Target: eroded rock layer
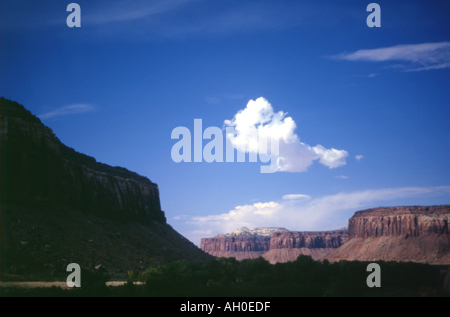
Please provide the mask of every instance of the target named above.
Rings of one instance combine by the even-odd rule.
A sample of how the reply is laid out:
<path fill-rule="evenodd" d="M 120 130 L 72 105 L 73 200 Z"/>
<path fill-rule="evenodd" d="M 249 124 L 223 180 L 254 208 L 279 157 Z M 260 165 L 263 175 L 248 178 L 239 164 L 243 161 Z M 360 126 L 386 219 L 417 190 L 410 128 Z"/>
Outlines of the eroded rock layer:
<path fill-rule="evenodd" d="M 145 222 L 150 220 L 165 223 L 166 219 L 164 213 L 161 209 L 158 186 L 147 178 L 121 167 L 112 167 L 98 162 L 92 157 L 79 153 L 63 144 L 54 134 L 51 129 L 42 124 L 40 120 L 18 103 L 7 100 L 2 97 L 0 104 L 0 151 L 2 155 L 2 167 L 0 173 L 2 192 L 7 194 L 1 196 L 3 203 L 37 206 L 67 205 L 92 214 L 116 220 Z"/>
<path fill-rule="evenodd" d="M 282 249 L 286 248 L 291 249 L 308 248 L 308 249 L 331 248 L 338 248 L 348 240 L 347 230 L 343 229 L 341 230 L 317 232 L 290 232 L 274 233 L 271 238 L 270 243 L 270 249 Z"/>
<path fill-rule="evenodd" d="M 450 206 L 445 205 L 441 206 L 386 207 L 370 209 L 356 212 L 349 222 L 349 235 L 350 239 L 346 244 L 330 253 L 326 258 L 331 261 L 346 260 L 372 261 L 376 260 L 395 261 L 410 261 L 434 264 L 450 264 L 450 237 L 448 225 L 450 218 Z"/>
<path fill-rule="evenodd" d="M 314 259 L 319 260 L 323 258 L 333 250 L 340 246 L 348 240 L 348 235 L 346 229 L 332 231 L 314 232 L 292 232 L 282 228 L 257 228 L 253 229 L 241 228 L 230 234 L 220 234 L 212 238 L 202 238 L 200 249 L 216 257 L 233 257 L 240 260 L 262 256 L 271 263 L 294 261 L 300 254 L 309 255 Z"/>
<path fill-rule="evenodd" d="M 206 260 L 212 258 L 168 225 L 164 213 L 161 209 L 158 186 L 145 177 L 121 167 L 114 167 L 98 162 L 92 157 L 79 153 L 63 144 L 50 129 L 21 105 L 1 97 L 0 102 L 0 199 L 0 279 L 7 274 L 42 274 L 46 278 L 51 274 L 66 274 L 65 269 L 68 263 L 77 263 L 86 268 L 103 268 L 112 273 L 126 274 L 128 270 L 142 270 L 149 266 L 163 264 L 175 260 Z"/>
<path fill-rule="evenodd" d="M 391 236 L 397 236 L 404 235 L 416 237 L 431 234 L 442 234 L 449 235 L 449 230 L 448 225 L 450 217 L 450 210 L 449 206 L 430 206 L 426 207 L 420 206 L 412 207 L 385 207 L 365 210 L 356 212 L 353 217 L 349 220 L 349 234 L 350 238 L 357 237 L 364 238 L 368 237 Z"/>

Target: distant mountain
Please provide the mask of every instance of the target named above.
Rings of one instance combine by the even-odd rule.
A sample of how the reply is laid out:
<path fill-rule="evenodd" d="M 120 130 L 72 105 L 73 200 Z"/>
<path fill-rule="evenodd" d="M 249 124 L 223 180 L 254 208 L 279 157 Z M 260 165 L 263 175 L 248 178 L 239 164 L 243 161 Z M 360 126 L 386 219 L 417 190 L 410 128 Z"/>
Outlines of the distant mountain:
<path fill-rule="evenodd" d="M 23 273 L 64 271 L 68 263 L 74 262 L 87 267 L 103 266 L 107 271 L 123 273 L 130 269 L 137 269 L 178 259 L 202 260 L 211 258 L 168 225 L 164 213 L 161 209 L 158 185 L 145 177 L 121 167 L 114 167 L 98 162 L 92 157 L 79 153 L 63 144 L 48 127 L 21 105 L 1 97 L 0 102 L 1 167 L 0 172 L 0 205 L 1 271 L 6 272 L 19 272 Z"/>

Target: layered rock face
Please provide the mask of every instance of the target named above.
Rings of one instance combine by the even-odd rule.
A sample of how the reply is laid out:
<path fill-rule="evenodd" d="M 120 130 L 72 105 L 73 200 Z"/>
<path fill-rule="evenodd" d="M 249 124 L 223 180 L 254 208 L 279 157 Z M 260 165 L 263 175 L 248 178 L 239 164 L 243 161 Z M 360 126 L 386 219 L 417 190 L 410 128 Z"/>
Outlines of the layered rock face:
<path fill-rule="evenodd" d="M 86 268 L 101 267 L 112 273 L 126 274 L 127 270 L 141 270 L 153 265 L 160 265 L 175 260 L 207 260 L 212 258 L 168 225 L 164 213 L 161 209 L 158 186 L 147 178 L 120 167 L 113 167 L 97 162 L 94 158 L 77 152 L 61 143 L 51 130 L 21 105 L 1 97 L 0 102 L 0 152 L 1 156 L 0 175 L 0 278 L 5 274 L 45 274 L 45 278 L 54 273 L 66 274 L 67 263 L 77 263 Z"/>
<path fill-rule="evenodd" d="M 200 248 L 204 251 L 216 257 L 234 257 L 238 260 L 242 260 L 248 258 L 257 258 L 262 255 L 270 249 L 270 242 L 272 233 L 277 232 L 285 232 L 289 230 L 282 228 L 261 228 L 249 229 L 244 227 L 236 230 L 232 233 L 226 234 L 220 234 L 213 238 L 205 238 L 201 239 L 201 244 Z"/>
<path fill-rule="evenodd" d="M 233 257 L 239 260 L 250 258 L 257 258 L 263 255 L 267 251 L 269 250 L 270 244 L 270 237 L 226 237 L 204 238 L 201 239 L 201 244 L 200 248 L 211 255 L 218 257 Z"/>
<path fill-rule="evenodd" d="M 306 248 L 310 249 L 327 248 L 338 248 L 348 240 L 347 229 L 319 232 L 292 232 L 274 233 L 270 242 L 270 249 L 282 249 L 286 248 L 291 249 Z"/>
<path fill-rule="evenodd" d="M 230 234 L 220 234 L 213 238 L 203 238 L 201 241 L 201 249 L 206 252 L 217 257 L 234 257 L 238 260 L 242 260 L 248 258 L 256 258 L 262 256 L 271 263 L 294 261 L 301 254 L 309 255 L 315 259 L 321 259 L 326 255 L 336 248 L 340 246 L 348 240 L 347 229 L 333 231 L 315 232 L 291 232 L 284 228 L 259 228 L 253 229 L 241 228 Z"/>
<path fill-rule="evenodd" d="M 450 219 L 450 205 L 438 206 L 390 207 L 375 208 L 356 212 L 349 222 L 349 234 L 350 240 L 343 246 L 329 254 L 326 258 L 331 261 L 350 260 L 371 261 L 375 260 L 396 261 L 412 261 L 433 264 L 450 264 L 450 236 L 448 227 Z"/>
<path fill-rule="evenodd" d="M 77 152 L 61 143 L 52 130 L 41 123 L 39 119 L 17 103 L 1 98 L 0 105 L 0 126 L 2 162 L 1 176 L 2 182 L 2 202 L 10 204 L 14 203 L 45 206 L 52 205 L 67 205 L 100 216 L 122 221 L 137 221 L 141 222 L 154 221 L 165 223 L 166 219 L 160 205 L 158 186 L 147 178 L 120 167 L 113 167 L 97 162 L 94 158 Z"/>
<path fill-rule="evenodd" d="M 212 252 L 218 251 L 221 252 L 225 252 L 232 251 L 230 252 L 264 251 L 262 252 L 269 250 L 270 244 L 270 237 L 239 237 L 241 238 L 233 237 L 216 237 L 218 238 L 202 239 L 202 247 L 205 251 Z"/>
<path fill-rule="evenodd" d="M 343 229 L 331 231 L 311 232 L 288 232 L 274 233 L 271 238 L 269 251 L 264 254 L 263 257 L 272 264 L 282 262 L 295 261 L 299 255 L 308 255 L 315 260 L 320 260 L 322 259 L 331 252 L 345 243 L 348 239 L 347 229 L 343 227 Z"/>
<path fill-rule="evenodd" d="M 361 211 L 356 212 L 353 217 L 349 220 L 349 234 L 350 238 L 357 237 L 361 238 L 387 236 L 410 236 L 414 237 L 432 234 L 442 234 L 449 235 L 449 230 L 450 210 L 449 206 L 433 206 L 425 207 L 418 206 L 414 207 L 404 207 L 378 208 Z"/>

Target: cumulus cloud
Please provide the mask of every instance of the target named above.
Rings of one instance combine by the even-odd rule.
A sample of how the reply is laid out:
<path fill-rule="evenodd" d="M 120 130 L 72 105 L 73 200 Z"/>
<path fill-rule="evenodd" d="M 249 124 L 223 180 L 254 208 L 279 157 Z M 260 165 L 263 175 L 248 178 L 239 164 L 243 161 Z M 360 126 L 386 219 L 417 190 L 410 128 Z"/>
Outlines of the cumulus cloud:
<path fill-rule="evenodd" d="M 356 154 L 355 159 L 359 161 L 363 158 L 365 157 L 362 155 L 357 155 Z"/>
<path fill-rule="evenodd" d="M 386 201 L 397 199 L 446 195 L 450 194 L 450 186 L 443 186 L 439 187 L 410 187 L 369 190 L 346 193 L 344 192 L 311 199 L 289 199 L 296 197 L 310 197 L 306 195 L 285 195 L 282 200 L 238 206 L 227 213 L 204 216 L 193 217 L 187 222 L 202 228 L 209 228 L 211 235 L 219 233 L 228 233 L 242 227 L 254 228 L 259 227 L 284 227 L 290 230 L 308 231 L 337 229 L 348 225 L 348 219 L 358 210 L 380 206 Z"/>
<path fill-rule="evenodd" d="M 241 227 L 259 227 L 259 224 L 263 224 L 265 219 L 274 219 L 284 206 L 279 203 L 271 201 L 263 203 L 260 202 L 248 205 L 237 206 L 232 210 L 227 213 L 216 215 L 211 215 L 200 217 L 194 217 L 186 223 L 195 224 L 203 228 L 208 228 L 215 233 L 222 233 L 231 232 Z"/>
<path fill-rule="evenodd" d="M 269 145 L 267 145 L 269 151 L 261 150 L 268 139 L 272 141 L 267 143 L 273 145 L 273 139 L 277 141 L 279 154 L 277 164 L 277 171 L 296 172 L 306 172 L 316 159 L 322 164 L 330 168 L 336 168 L 346 164 L 345 158 L 348 156 L 348 152 L 344 150 L 338 150 L 333 148 L 327 149 L 321 145 L 317 145 L 313 147 L 301 142 L 297 134 L 295 134 L 296 125 L 293 119 L 281 111 L 275 113 L 272 106 L 265 98 L 261 97 L 257 99 L 249 101 L 245 109 L 239 111 L 232 120 L 225 120 L 223 124 L 227 127 L 233 127 L 235 133 L 227 133 L 227 139 L 238 151 L 250 153 L 272 153 Z"/>
<path fill-rule="evenodd" d="M 40 119 L 49 119 L 49 118 L 78 113 L 84 113 L 94 111 L 94 107 L 90 105 L 86 104 L 75 104 L 73 105 L 65 106 L 49 112 L 42 114 L 38 116 Z"/>
<path fill-rule="evenodd" d="M 404 71 L 421 71 L 426 70 L 446 68 L 450 67 L 450 42 L 439 42 L 437 43 L 428 43 L 405 45 L 399 45 L 388 47 L 373 49 L 365 49 L 350 53 L 345 53 L 334 56 L 334 58 L 351 61 L 362 61 L 383 62 L 388 61 L 407 62 L 411 65 Z"/>

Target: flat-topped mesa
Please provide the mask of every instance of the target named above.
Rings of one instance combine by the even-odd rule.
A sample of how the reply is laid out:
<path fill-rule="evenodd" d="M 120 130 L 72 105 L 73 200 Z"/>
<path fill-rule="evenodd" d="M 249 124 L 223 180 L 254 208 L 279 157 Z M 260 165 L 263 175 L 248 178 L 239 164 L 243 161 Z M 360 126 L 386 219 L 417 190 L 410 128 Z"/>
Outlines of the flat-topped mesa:
<path fill-rule="evenodd" d="M 233 231 L 235 232 L 224 234 L 219 234 L 212 238 L 202 238 L 201 241 L 200 249 L 211 255 L 218 257 L 233 257 L 239 260 L 253 258 L 257 258 L 261 256 L 270 249 L 270 240 L 273 233 L 278 232 L 285 232 L 289 230 L 282 228 L 259 228 L 249 229 L 245 227 Z"/>
<path fill-rule="evenodd" d="M 350 238 L 357 237 L 363 238 L 385 236 L 411 236 L 416 237 L 431 234 L 449 234 L 450 205 L 444 205 L 442 206 L 432 206 L 392 207 L 383 207 L 358 211 L 354 215 L 349 221 L 349 234 Z"/>
<path fill-rule="evenodd" d="M 261 228 L 249 229 L 244 227 L 228 234 L 219 234 L 212 238 L 205 238 L 201 239 L 201 249 L 210 254 L 217 257 L 233 257 L 239 260 L 251 258 L 256 258 L 261 256 L 271 263 L 294 261 L 301 254 L 309 255 L 314 259 L 321 259 L 333 250 L 345 243 L 348 239 L 347 228 L 331 231 L 309 232 L 292 232 L 284 228 Z"/>
<path fill-rule="evenodd" d="M 331 231 L 309 232 L 288 232 L 274 233 L 270 242 L 270 249 L 293 249 L 306 248 L 310 249 L 329 248 L 338 248 L 348 240 L 348 234 L 346 228 L 344 229 Z"/>
<path fill-rule="evenodd" d="M 63 144 L 55 135 L 52 130 L 41 123 L 40 119 L 33 115 L 20 104 L 0 97 L 0 151 L 2 155 L 1 184 L 4 194 L 0 203 L 13 204 L 29 204 L 34 206 L 63 205 L 71 206 L 83 211 L 99 216 L 121 221 L 136 221 L 140 222 L 153 221 L 165 223 L 166 219 L 161 209 L 158 186 L 145 177 L 121 167 L 114 167 L 98 162 L 92 157 L 79 153 Z"/>
<path fill-rule="evenodd" d="M 449 232 L 450 210 L 450 204 L 441 206 L 416 206 L 394 207 L 384 207 L 364 210 L 356 212 L 353 217 L 349 219 L 349 241 L 326 256 L 326 259 L 332 262 L 343 260 L 354 261 L 375 261 L 379 260 L 386 261 L 409 261 L 441 265 L 450 265 L 450 236 Z"/>
<path fill-rule="evenodd" d="M 245 252 L 249 251 L 264 252 L 269 250 L 270 246 L 270 240 L 273 233 L 278 232 L 287 232 L 288 230 L 284 228 L 259 228 L 249 229 L 244 227 L 233 231 L 235 232 L 224 234 L 219 234 L 212 238 L 202 238 L 200 248 L 204 251 L 209 253 L 232 252 Z"/>
<path fill-rule="evenodd" d="M 264 252 L 270 249 L 270 237 L 260 237 L 254 236 L 252 237 L 225 237 L 203 238 L 201 240 L 201 246 L 200 248 L 204 251 L 209 253 L 214 252 L 242 252 L 255 251 L 257 252 L 262 251 Z"/>
<path fill-rule="evenodd" d="M 271 237 L 273 233 L 284 232 L 290 232 L 287 229 L 278 227 L 274 227 L 254 228 L 250 229 L 245 227 L 241 227 L 243 228 L 238 229 L 231 233 L 225 234 L 220 234 L 215 236 L 220 237 L 251 237 L 258 236 Z"/>

